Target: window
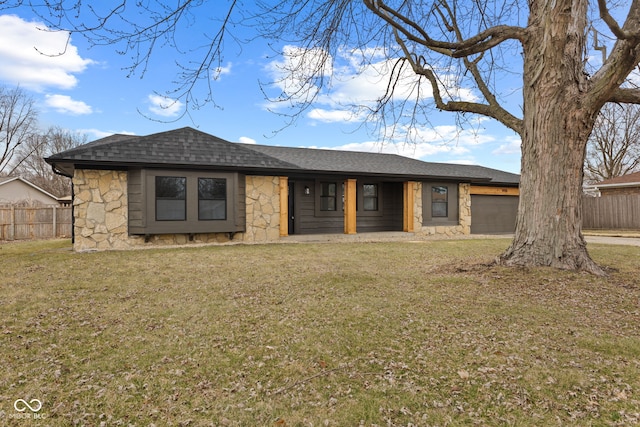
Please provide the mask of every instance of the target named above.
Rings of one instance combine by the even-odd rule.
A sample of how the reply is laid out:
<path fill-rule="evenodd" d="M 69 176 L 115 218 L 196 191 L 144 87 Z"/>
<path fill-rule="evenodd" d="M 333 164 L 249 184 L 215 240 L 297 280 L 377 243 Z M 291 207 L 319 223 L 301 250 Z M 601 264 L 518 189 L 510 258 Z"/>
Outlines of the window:
<path fill-rule="evenodd" d="M 160 176 L 155 176 L 156 221 L 182 221 L 186 220 L 186 177 Z"/>
<path fill-rule="evenodd" d="M 337 189 L 337 183 L 322 182 L 320 185 L 320 211 L 336 211 Z"/>
<path fill-rule="evenodd" d="M 226 220 L 226 205 L 227 194 L 226 189 L 226 179 L 220 178 L 198 178 L 198 220 Z"/>
<path fill-rule="evenodd" d="M 424 225 L 459 225 L 459 207 L 460 203 L 459 196 L 459 183 L 447 182 L 423 182 L 422 189 L 422 212 Z"/>
<path fill-rule="evenodd" d="M 363 184 L 363 207 L 364 211 L 378 211 L 378 184 Z"/>
<path fill-rule="evenodd" d="M 128 210 L 129 214 L 128 232 L 132 235 L 222 233 L 242 232 L 246 230 L 245 175 L 231 172 L 200 170 L 185 171 L 180 170 L 133 169 L 129 171 L 127 186 L 129 198 Z"/>
<path fill-rule="evenodd" d="M 432 217 L 448 217 L 448 188 L 445 186 L 433 186 L 432 189 L 432 195 L 431 199 L 432 203 Z"/>

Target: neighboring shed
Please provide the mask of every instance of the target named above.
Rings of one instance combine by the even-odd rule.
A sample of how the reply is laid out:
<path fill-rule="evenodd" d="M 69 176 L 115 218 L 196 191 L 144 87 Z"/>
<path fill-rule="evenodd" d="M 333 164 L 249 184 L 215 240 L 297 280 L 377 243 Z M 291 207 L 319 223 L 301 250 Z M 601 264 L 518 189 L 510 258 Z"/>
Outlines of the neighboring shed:
<path fill-rule="evenodd" d="M 58 198 L 32 183 L 18 176 L 13 177 L 0 177 L 0 205 L 14 205 L 19 204 L 31 206 L 34 205 L 56 205 L 60 204 Z"/>
<path fill-rule="evenodd" d="M 430 163 L 391 154 L 250 145 L 229 142 L 190 127 L 146 136 L 115 135 L 51 156 L 46 160 L 60 173 L 73 178 L 74 195 L 76 250 L 115 249 L 154 243 L 221 242 L 234 241 L 257 242 L 276 241 L 293 234 L 342 233 L 401 231 L 422 235 L 459 235 L 472 233 L 474 219 L 495 215 L 486 213 L 487 206 L 480 202 L 474 207 L 474 196 L 517 198 L 519 176 L 479 166 Z M 515 223 L 515 214 L 510 210 L 501 216 L 507 224 Z M 505 226 L 501 221 L 493 232 L 504 232 Z M 482 232 L 492 232 L 490 225 L 485 225 Z"/>

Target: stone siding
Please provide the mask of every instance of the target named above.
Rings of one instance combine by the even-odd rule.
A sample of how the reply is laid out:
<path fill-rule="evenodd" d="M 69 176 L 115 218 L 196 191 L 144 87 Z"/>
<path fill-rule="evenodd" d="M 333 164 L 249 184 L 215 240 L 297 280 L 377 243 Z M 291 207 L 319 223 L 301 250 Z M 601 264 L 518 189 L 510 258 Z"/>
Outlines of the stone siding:
<path fill-rule="evenodd" d="M 127 241 L 128 211 L 127 188 L 127 173 L 123 171 L 76 170 L 72 181 L 74 189 L 74 250 L 79 251 L 117 249 L 124 249 L 128 247 Z"/>
<path fill-rule="evenodd" d="M 280 194 L 279 177 L 267 176 L 246 176 L 246 231 L 241 239 L 246 242 L 270 242 L 279 240 L 280 236 Z"/>
<path fill-rule="evenodd" d="M 167 234 L 144 236 L 133 236 L 128 234 L 128 214 L 127 171 L 85 170 L 77 169 L 73 178 L 74 194 L 74 231 L 75 235 L 74 250 L 79 251 L 108 250 L 118 250 L 139 247 L 202 244 L 220 244 L 233 242 L 259 243 L 280 241 L 280 194 L 279 177 L 269 176 L 246 176 L 246 233 Z M 414 233 L 419 236 L 441 235 L 445 236 L 470 235 L 471 215 L 470 184 L 459 184 L 459 220 L 457 225 L 423 226 L 422 202 L 422 193 L 423 183 L 417 181 L 414 186 Z"/>
<path fill-rule="evenodd" d="M 169 234 L 142 236 L 133 236 L 128 234 L 128 214 L 127 171 L 81 170 L 77 169 L 73 177 L 74 195 L 74 230 L 75 236 L 74 251 L 118 250 L 150 246 L 201 244 L 219 244 L 233 242 L 245 242 L 249 243 L 275 241 L 279 239 L 279 177 L 246 176 L 246 192 L 247 228 L 246 233 Z"/>
<path fill-rule="evenodd" d="M 423 221 L 422 182 L 418 182 L 414 187 L 414 227 L 416 235 L 423 235 L 427 236 L 431 235 L 442 236 L 469 235 L 471 228 L 471 205 L 470 184 L 459 184 L 458 190 L 459 216 L 457 225 L 450 225 L 434 226 L 432 225 L 424 226 Z"/>

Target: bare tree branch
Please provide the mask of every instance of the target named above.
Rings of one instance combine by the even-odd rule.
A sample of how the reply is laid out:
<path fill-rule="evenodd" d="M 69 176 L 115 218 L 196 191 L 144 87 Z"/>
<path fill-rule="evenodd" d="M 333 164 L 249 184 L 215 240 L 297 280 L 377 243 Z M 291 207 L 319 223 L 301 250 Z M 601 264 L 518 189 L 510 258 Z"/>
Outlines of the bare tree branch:
<path fill-rule="evenodd" d="M 622 103 L 636 104 L 640 104 L 640 88 L 617 88 L 612 94 L 609 99 L 609 102 Z"/>
<path fill-rule="evenodd" d="M 0 174 L 4 172 L 10 167 L 15 154 L 22 144 L 30 138 L 36 130 L 37 122 L 37 112 L 34 106 L 34 101 L 19 87 L 9 90 L 4 87 L 0 87 Z"/>
<path fill-rule="evenodd" d="M 627 105 L 618 105 L 609 103 L 604 106 L 599 115 L 588 142 L 585 163 L 585 172 L 587 181 L 593 183 L 627 174 L 640 169 L 640 106 L 635 104 Z"/>
<path fill-rule="evenodd" d="M 638 33 L 628 32 L 622 29 L 617 22 L 610 13 L 607 4 L 606 0 L 599 0 L 597 1 L 601 19 L 606 23 L 609 28 L 616 37 L 621 40 L 629 39 L 638 37 Z"/>

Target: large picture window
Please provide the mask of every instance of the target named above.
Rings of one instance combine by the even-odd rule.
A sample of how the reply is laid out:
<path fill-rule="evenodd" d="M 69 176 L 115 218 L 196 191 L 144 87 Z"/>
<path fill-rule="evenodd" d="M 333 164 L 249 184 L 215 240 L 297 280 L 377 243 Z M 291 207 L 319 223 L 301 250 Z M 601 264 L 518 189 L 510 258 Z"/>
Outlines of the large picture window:
<path fill-rule="evenodd" d="M 162 176 L 155 176 L 156 221 L 182 221 L 186 220 L 186 177 Z"/>
<path fill-rule="evenodd" d="M 226 202 L 227 196 L 226 179 L 220 178 L 198 178 L 198 220 L 225 220 L 227 209 Z"/>

